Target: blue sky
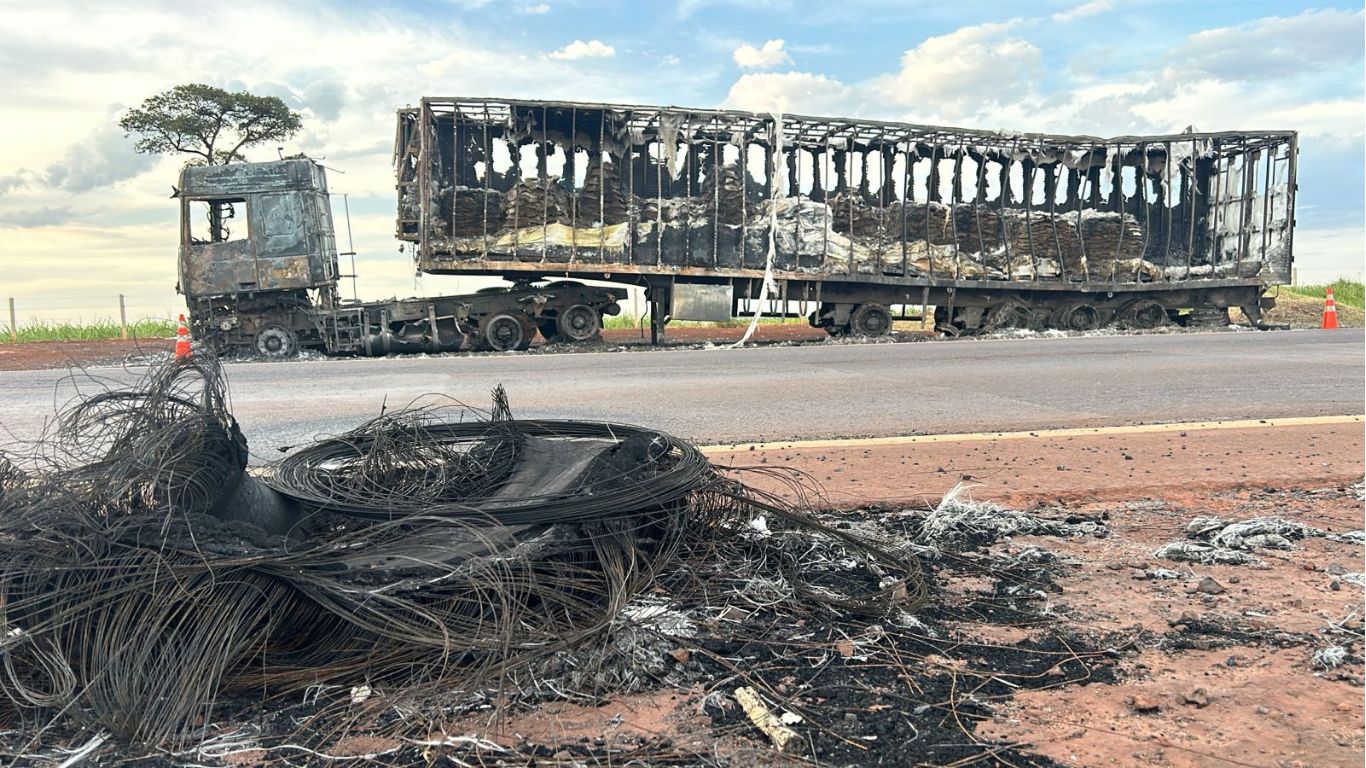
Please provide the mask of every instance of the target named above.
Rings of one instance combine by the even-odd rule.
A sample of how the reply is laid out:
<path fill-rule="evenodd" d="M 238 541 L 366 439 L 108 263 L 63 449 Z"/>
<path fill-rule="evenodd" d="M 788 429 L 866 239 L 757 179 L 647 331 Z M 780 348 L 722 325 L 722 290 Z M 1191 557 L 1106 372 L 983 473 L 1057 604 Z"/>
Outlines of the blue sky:
<path fill-rule="evenodd" d="M 680 0 L 656 3 L 574 0 L 434 0 L 322 4 L 265 0 L 215 3 L 127 0 L 108 10 L 79 3 L 8 0 L 0 36 L 0 76 L 7 83 L 5 141 L 0 142 L 0 257 L 7 268 L 0 294 L 19 296 L 21 306 L 59 315 L 107 316 L 108 296 L 129 293 L 140 312 L 165 312 L 178 304 L 173 292 L 177 213 L 167 196 L 180 160 L 140 157 L 113 124 L 122 110 L 171 85 L 197 81 L 279 95 L 303 113 L 306 129 L 284 148 L 326 158 L 334 191 L 349 194 L 364 296 L 448 292 L 466 288 L 455 278 L 415 278 L 392 238 L 392 110 L 428 95 L 495 96 L 675 104 L 899 119 L 983 128 L 1109 135 L 1203 129 L 1288 128 L 1302 131 L 1297 263 L 1305 280 L 1361 275 L 1366 244 L 1362 10 L 1360 4 L 1071 0 L 1027 4 L 970 0 L 941 4 L 871 0 L 807 3 L 772 0 Z M 271 146 L 254 157 L 275 157 Z"/>

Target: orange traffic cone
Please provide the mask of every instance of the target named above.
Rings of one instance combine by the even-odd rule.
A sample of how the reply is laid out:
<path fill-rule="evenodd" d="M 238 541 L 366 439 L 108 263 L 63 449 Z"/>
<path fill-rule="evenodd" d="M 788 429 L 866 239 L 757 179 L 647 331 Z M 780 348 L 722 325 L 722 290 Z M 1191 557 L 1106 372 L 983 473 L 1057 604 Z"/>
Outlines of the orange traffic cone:
<path fill-rule="evenodd" d="M 189 332 L 185 321 L 185 317 L 182 313 L 178 319 L 177 337 L 175 347 L 175 358 L 178 360 L 186 360 L 190 359 L 192 353 Z"/>
<path fill-rule="evenodd" d="M 1325 303 L 1322 320 L 1322 329 L 1338 329 L 1338 321 L 1335 301 L 1331 286 L 1326 289 Z"/>

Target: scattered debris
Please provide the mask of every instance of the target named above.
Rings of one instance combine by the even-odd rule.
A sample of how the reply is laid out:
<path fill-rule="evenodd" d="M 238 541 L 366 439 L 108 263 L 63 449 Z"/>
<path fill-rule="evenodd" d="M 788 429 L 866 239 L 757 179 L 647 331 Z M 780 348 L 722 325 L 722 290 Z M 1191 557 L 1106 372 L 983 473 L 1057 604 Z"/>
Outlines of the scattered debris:
<path fill-rule="evenodd" d="M 371 687 L 383 680 L 385 698 L 417 711 L 458 691 L 471 698 L 524 681 L 533 699 L 570 680 L 587 690 L 644 685 L 667 674 L 670 637 L 692 637 L 697 626 L 675 601 L 710 589 L 705 580 L 673 585 L 672 598 L 651 593 L 664 569 L 685 562 L 694 573 L 713 569 L 731 552 L 746 552 L 754 575 L 780 576 L 793 586 L 787 601 L 808 608 L 825 605 L 876 617 L 915 608 L 926 594 L 915 559 L 820 523 L 714 469 L 694 446 L 659 432 L 625 425 L 514 419 L 500 387 L 488 413 L 457 405 L 391 411 L 343 435 L 295 449 L 275 463 L 247 472 L 247 443 L 229 411 L 222 372 L 208 355 L 155 367 L 137 386 L 83 397 L 63 412 L 33 461 L 0 466 L 0 583 L 4 583 L 0 712 L 10 722 L 73 718 L 105 728 L 124 743 L 157 746 L 193 741 L 227 702 L 337 690 L 336 702 L 320 701 L 310 727 L 361 715 L 376 698 Z M 810 548 L 813 538 L 844 561 L 876 572 L 877 588 L 851 595 L 817 568 L 792 568 L 777 549 Z M 745 536 L 759 516 L 783 531 L 764 540 Z"/>
<path fill-rule="evenodd" d="M 1340 666 L 1348 660 L 1349 652 L 1346 647 L 1339 645 L 1334 645 L 1315 651 L 1311 658 L 1312 665 L 1319 669 L 1330 670 Z"/>
<path fill-rule="evenodd" d="M 785 725 L 784 718 L 773 715 L 758 694 L 751 687 L 739 687 L 733 694 L 753 724 L 770 739 L 778 752 L 789 753 L 795 751 L 801 744 L 798 733 Z"/>
<path fill-rule="evenodd" d="M 1161 704 L 1157 699 L 1142 695 L 1135 695 L 1128 698 L 1128 705 L 1136 712 L 1141 713 L 1154 713 L 1161 710 Z"/>
<path fill-rule="evenodd" d="M 1243 551 L 1186 541 L 1177 541 L 1166 545 L 1154 552 L 1154 557 L 1181 562 L 1188 562 L 1207 565 L 1243 565 L 1260 563 L 1258 559 Z"/>
<path fill-rule="evenodd" d="M 1293 548 L 1293 542 L 1307 538 L 1324 537 L 1330 540 L 1361 543 L 1366 541 L 1366 534 L 1356 531 L 1334 534 L 1281 517 L 1260 517 L 1239 521 L 1229 521 L 1213 516 L 1193 518 L 1186 527 L 1187 540 L 1173 542 L 1163 546 L 1153 554 L 1158 558 L 1209 565 L 1253 565 L 1262 562 L 1249 552 L 1268 549 L 1287 550 Z"/>
<path fill-rule="evenodd" d="M 968 494 L 971 485 L 960 482 L 945 495 L 937 506 L 923 518 L 917 540 L 932 546 L 952 545 L 958 547 L 970 542 L 980 544 L 1018 535 L 1042 535 L 1068 537 L 1095 535 L 1105 535 L 1105 525 L 1095 521 L 1067 522 L 1043 518 L 1024 512 L 1005 508 L 993 503 L 973 501 Z"/>
<path fill-rule="evenodd" d="M 1226 588 L 1210 576 L 1204 576 L 1190 591 L 1193 593 L 1198 593 L 1212 595 L 1217 595 L 1224 594 L 1227 590 Z"/>
<path fill-rule="evenodd" d="M 1209 705 L 1210 699 L 1204 688 L 1195 688 L 1192 692 L 1179 694 L 1183 704 L 1195 706 L 1197 708 L 1203 708 Z"/>

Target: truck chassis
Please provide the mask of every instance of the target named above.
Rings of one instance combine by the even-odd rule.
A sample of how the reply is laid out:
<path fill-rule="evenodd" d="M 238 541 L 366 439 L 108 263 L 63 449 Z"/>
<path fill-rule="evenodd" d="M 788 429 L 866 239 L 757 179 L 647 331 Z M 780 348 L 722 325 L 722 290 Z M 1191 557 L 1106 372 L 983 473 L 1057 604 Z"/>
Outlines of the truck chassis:
<path fill-rule="evenodd" d="M 318 350 L 328 354 L 378 356 L 399 353 L 432 353 L 474 349 L 506 351 L 527 349 L 538 333 L 547 340 L 577 343 L 592 340 L 600 334 L 603 316 L 619 313 L 618 301 L 626 297 L 625 289 L 588 286 L 571 280 L 542 283 L 521 282 L 511 287 L 485 290 L 473 294 L 367 302 L 338 302 L 333 291 L 281 291 L 202 298 L 190 302 L 192 332 L 219 354 L 250 354 L 270 358 L 290 357 L 302 350 Z"/>

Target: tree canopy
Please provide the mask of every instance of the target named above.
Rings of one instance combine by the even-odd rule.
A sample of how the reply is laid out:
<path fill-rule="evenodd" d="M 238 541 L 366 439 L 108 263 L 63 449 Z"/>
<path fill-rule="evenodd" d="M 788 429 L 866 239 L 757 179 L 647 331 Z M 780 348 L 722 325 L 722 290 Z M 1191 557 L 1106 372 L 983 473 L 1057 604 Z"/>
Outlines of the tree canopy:
<path fill-rule="evenodd" d="M 224 164 L 245 159 L 241 152 L 244 148 L 270 141 L 291 138 L 301 127 L 300 115 L 275 96 L 258 96 L 245 91 L 232 92 L 205 84 L 178 85 L 148 98 L 138 107 L 130 109 L 118 122 L 128 136 L 136 136 L 135 151 L 146 154 L 183 153 L 196 155 L 203 164 Z"/>

